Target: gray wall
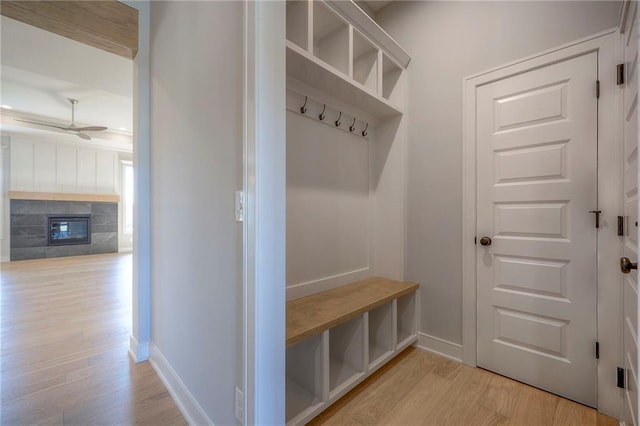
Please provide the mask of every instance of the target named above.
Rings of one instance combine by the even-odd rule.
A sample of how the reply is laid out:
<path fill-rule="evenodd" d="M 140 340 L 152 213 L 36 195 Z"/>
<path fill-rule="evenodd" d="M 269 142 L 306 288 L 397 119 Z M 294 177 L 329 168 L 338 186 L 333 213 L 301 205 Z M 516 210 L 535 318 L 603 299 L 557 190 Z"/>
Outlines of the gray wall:
<path fill-rule="evenodd" d="M 242 162 L 243 2 L 151 2 L 151 90 L 151 222 L 152 340 L 201 407 L 216 425 L 234 424 L 234 387 L 237 383 L 242 361 L 241 291 L 242 287 L 241 260 L 241 224 L 234 222 L 234 190 L 242 188 L 241 179 Z"/>
<path fill-rule="evenodd" d="M 394 3 L 378 12 L 376 17 L 381 25 L 413 58 L 408 71 L 408 170 L 405 278 L 422 284 L 421 332 L 456 343 L 461 343 L 462 272 L 461 268 L 462 174 L 462 84 L 463 78 L 497 66 L 616 26 L 621 6 L 618 2 L 401 2 Z"/>

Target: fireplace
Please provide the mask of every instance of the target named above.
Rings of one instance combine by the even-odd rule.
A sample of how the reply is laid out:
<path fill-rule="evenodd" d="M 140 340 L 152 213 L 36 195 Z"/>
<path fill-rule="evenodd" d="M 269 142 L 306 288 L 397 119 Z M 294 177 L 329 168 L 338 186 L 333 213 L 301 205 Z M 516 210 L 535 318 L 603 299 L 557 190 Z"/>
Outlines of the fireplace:
<path fill-rule="evenodd" d="M 73 216 L 52 216 L 48 217 L 48 246 L 70 245 L 85 244 L 91 244 L 91 215 L 75 215 Z"/>

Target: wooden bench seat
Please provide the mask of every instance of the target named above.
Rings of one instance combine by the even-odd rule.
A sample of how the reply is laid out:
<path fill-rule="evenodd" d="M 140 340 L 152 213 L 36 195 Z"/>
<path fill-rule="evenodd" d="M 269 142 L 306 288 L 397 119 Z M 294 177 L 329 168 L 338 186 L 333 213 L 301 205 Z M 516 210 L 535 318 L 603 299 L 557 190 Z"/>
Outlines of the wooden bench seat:
<path fill-rule="evenodd" d="M 379 277 L 372 277 L 320 293 L 287 302 L 286 311 L 286 346 L 289 347 L 323 331 L 333 327 L 395 299 L 418 290 L 418 284 L 398 281 Z"/>

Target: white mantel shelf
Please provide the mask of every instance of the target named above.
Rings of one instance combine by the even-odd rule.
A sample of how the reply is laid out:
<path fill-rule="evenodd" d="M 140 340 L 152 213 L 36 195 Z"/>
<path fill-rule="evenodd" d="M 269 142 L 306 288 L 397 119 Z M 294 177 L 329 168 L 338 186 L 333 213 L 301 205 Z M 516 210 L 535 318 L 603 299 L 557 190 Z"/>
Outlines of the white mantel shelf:
<path fill-rule="evenodd" d="M 29 200 L 52 201 L 69 201 L 92 202 L 105 202 L 118 203 L 121 197 L 117 194 L 104 194 L 82 193 L 69 193 L 47 192 L 9 191 L 9 199 L 18 200 Z"/>

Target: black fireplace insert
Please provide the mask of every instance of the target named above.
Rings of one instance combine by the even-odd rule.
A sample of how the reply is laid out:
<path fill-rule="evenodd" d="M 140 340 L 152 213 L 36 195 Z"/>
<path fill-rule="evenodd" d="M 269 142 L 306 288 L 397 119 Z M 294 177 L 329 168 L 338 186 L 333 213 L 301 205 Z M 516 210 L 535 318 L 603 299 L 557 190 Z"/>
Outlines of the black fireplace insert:
<path fill-rule="evenodd" d="M 75 215 L 73 216 L 52 216 L 48 218 L 48 245 L 53 246 L 64 245 L 91 244 L 91 219 L 90 215 Z"/>

